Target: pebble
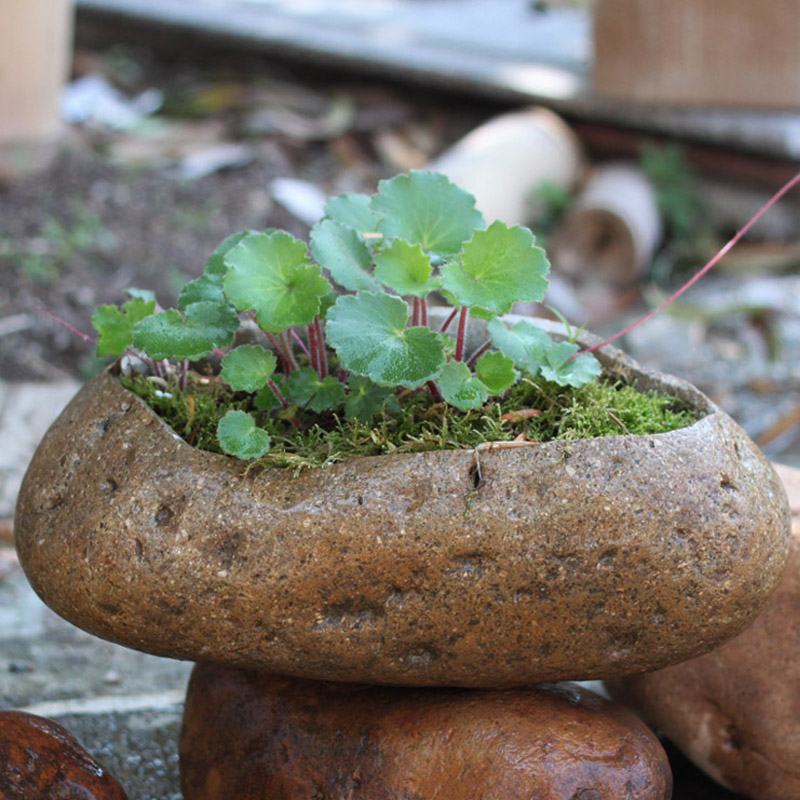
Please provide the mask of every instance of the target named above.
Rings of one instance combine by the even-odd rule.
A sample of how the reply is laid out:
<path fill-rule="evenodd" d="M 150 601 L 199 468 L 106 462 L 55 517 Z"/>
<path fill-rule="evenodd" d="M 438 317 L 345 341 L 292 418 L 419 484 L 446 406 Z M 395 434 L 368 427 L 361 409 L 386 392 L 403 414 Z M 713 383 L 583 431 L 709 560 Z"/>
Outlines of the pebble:
<path fill-rule="evenodd" d="M 180 752 L 182 789 L 186 800 L 307 800 L 314 797 L 342 800 L 604 800 L 669 800 L 673 780 L 666 757 L 657 739 L 632 712 L 575 684 L 546 685 L 532 688 L 496 690 L 425 689 L 377 687 L 299 680 L 217 666 L 197 665 L 188 690 Z"/>
<path fill-rule="evenodd" d="M 127 796 L 119 784 L 77 741 L 65 728 L 46 718 L 17 711 L 0 711 L 0 797 L 4 800 L 126 800 Z"/>

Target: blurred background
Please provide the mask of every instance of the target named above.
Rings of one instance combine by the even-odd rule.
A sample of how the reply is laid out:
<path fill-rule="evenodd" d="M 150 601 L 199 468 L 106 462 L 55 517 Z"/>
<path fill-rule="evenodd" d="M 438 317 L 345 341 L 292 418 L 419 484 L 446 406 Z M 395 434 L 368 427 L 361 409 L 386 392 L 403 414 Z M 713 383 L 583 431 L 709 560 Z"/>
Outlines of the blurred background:
<path fill-rule="evenodd" d="M 594 0 L 2 0 L 0 33 L 0 435 L 7 444 L 0 456 L 0 527 L 9 535 L 16 486 L 35 442 L 77 385 L 100 369 L 91 345 L 39 308 L 89 335 L 96 305 L 122 302 L 129 287 L 155 290 L 162 307 L 174 304 L 178 285 L 201 272 L 206 256 L 228 234 L 244 228 L 282 227 L 304 238 L 328 196 L 347 191 L 373 191 L 379 180 L 408 169 L 439 168 L 475 194 L 486 217 L 529 225 L 549 252 L 553 270 L 548 304 L 599 334 L 612 335 L 654 307 L 704 265 L 800 167 L 800 50 L 795 39 L 800 0 Z M 778 203 L 713 271 L 672 305 L 617 343 L 644 364 L 691 380 L 739 421 L 772 459 L 800 467 L 800 190 Z M 552 315 L 546 306 L 521 311 Z"/>
<path fill-rule="evenodd" d="M 156 289 L 161 305 L 173 304 L 176 286 L 201 269 L 206 253 L 233 230 L 279 226 L 303 237 L 329 194 L 373 190 L 378 180 L 407 169 L 438 167 L 475 193 L 486 216 L 529 224 L 549 250 L 554 280 L 548 303 L 600 333 L 613 333 L 663 298 L 697 269 L 797 170 L 800 151 L 800 52 L 785 21 L 800 10 L 797 0 L 772 0 L 767 14 L 743 0 L 672 1 L 602 0 L 341 0 L 4 0 L 0 48 L 0 378 L 13 382 L 87 377 L 99 368 L 88 344 L 38 311 L 40 305 L 86 333 L 96 304 L 121 301 L 128 287 Z M 800 275 L 799 192 L 775 207 L 709 277 L 620 344 L 643 362 L 694 381 L 743 424 L 772 457 L 800 465 Z"/>

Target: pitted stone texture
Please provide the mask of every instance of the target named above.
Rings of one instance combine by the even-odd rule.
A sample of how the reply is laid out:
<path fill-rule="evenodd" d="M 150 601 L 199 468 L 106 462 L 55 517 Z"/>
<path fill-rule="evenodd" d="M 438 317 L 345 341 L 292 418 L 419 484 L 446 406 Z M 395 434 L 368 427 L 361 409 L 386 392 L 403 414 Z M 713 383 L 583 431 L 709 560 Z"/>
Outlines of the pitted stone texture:
<path fill-rule="evenodd" d="M 679 394 L 708 414 L 689 428 L 654 436 L 619 436 L 480 453 L 480 482 L 474 452 L 444 451 L 363 458 L 301 473 L 251 470 L 241 461 L 192 449 L 108 372 L 97 377 L 81 391 L 44 439 L 24 480 L 15 523 L 20 560 L 35 590 L 58 613 L 94 634 L 155 654 L 260 669 L 300 677 L 389 684 L 491 686 L 607 677 L 659 668 L 700 654 L 738 633 L 760 609 L 776 583 L 787 554 L 789 526 L 785 492 L 769 464 L 738 426 L 692 387 L 672 379 L 640 373 L 627 361 L 614 367 L 646 385 Z"/>
<path fill-rule="evenodd" d="M 712 653 L 654 673 L 633 677 L 608 684 L 614 694 L 640 709 L 644 716 L 669 736 L 699 767 L 728 788 L 759 800 L 784 800 L 800 797 L 800 579 L 800 471 L 782 467 L 778 473 L 785 477 L 796 516 L 789 560 L 780 583 L 761 614 L 747 630 Z"/>
<path fill-rule="evenodd" d="M 16 711 L 0 711 L 0 797 L 12 800 L 126 800 L 126 795 L 117 781 L 94 759 L 89 755 L 66 729 L 48 719 Z"/>
<path fill-rule="evenodd" d="M 209 665 L 197 665 L 189 684 L 180 750 L 182 791 L 186 800 L 305 800 L 314 797 L 360 800 L 568 800 L 669 800 L 673 781 L 666 756 L 655 736 L 629 711 L 582 688 L 568 684 L 504 690 L 423 689 L 374 687 L 306 681 Z"/>

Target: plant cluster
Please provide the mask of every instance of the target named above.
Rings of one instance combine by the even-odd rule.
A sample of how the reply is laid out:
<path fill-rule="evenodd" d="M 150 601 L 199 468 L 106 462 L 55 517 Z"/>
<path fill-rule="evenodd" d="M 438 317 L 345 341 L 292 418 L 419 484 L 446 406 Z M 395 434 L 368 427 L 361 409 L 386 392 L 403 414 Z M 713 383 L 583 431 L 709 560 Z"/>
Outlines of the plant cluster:
<path fill-rule="evenodd" d="M 440 174 L 416 171 L 381 182 L 376 195 L 344 194 L 329 200 L 322 220 L 311 229 L 310 246 L 283 231 L 241 232 L 225 240 L 207 261 L 202 275 L 181 289 L 177 309 L 159 310 L 153 295 L 135 289 L 123 307 L 102 306 L 92 320 L 99 333 L 98 355 L 119 356 L 133 347 L 152 361 L 156 375 L 167 369 L 185 382 L 189 363 L 216 354 L 222 358 L 218 379 L 247 400 L 221 417 L 216 433 L 222 451 L 245 459 L 262 457 L 271 447 L 270 435 L 256 421 L 267 412 L 303 428 L 299 412 L 338 416 L 367 424 L 385 409 L 398 409 L 397 393 L 426 393 L 433 403 L 445 403 L 464 413 L 483 408 L 491 398 L 504 396 L 523 376 L 528 380 L 539 376 L 560 386 L 580 387 L 600 375 L 600 364 L 571 341 L 556 342 L 532 322 L 522 320 L 510 329 L 499 317 L 509 312 L 515 302 L 540 302 L 547 288 L 548 260 L 529 229 L 497 222 L 487 226 L 472 197 Z M 428 326 L 428 304 L 432 292 L 444 296 L 453 310 L 438 331 Z M 486 320 L 487 342 L 467 353 L 466 325 L 470 315 Z M 252 319 L 263 336 L 263 343 L 232 345 L 245 317 Z"/>

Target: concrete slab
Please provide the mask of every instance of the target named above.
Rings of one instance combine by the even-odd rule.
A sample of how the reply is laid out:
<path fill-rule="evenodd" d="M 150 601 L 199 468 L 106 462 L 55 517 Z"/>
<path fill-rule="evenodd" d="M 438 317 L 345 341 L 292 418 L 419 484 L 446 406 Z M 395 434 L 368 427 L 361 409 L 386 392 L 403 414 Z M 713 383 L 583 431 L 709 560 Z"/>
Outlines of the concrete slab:
<path fill-rule="evenodd" d="M 426 86 L 470 92 L 500 100 L 544 104 L 573 117 L 734 147 L 780 158 L 800 159 L 800 114 L 789 112 L 753 112 L 723 109 L 646 107 L 608 102 L 591 91 L 592 42 L 590 13 L 583 9 L 555 6 L 539 12 L 530 0 L 77 0 L 79 19 L 115 20 L 225 40 L 268 55 L 308 63 L 344 67 L 374 77 L 383 75 Z"/>
<path fill-rule="evenodd" d="M 0 474 L 0 521 L 13 518 L 16 497 L 26 468 L 39 442 L 51 424 L 82 384 L 77 381 L 68 380 L 50 383 L 9 383 L 0 381 Z"/>
<path fill-rule="evenodd" d="M 77 629 L 48 609 L 33 592 L 22 572 L 12 548 L 0 546 L 0 709 L 18 709 L 50 718 L 62 724 L 119 779 L 131 800 L 180 800 L 177 750 L 183 702 L 191 664 L 147 655 L 106 642 Z"/>

